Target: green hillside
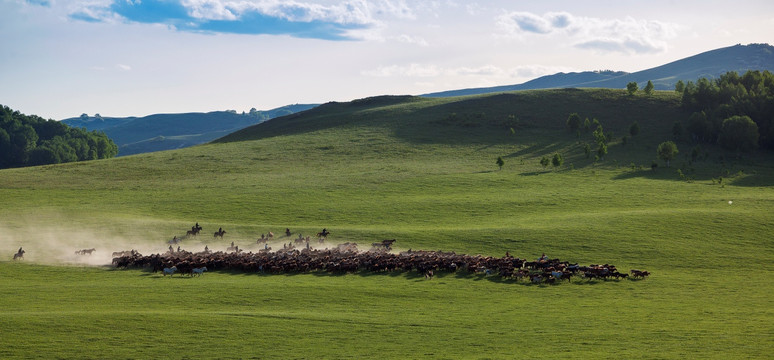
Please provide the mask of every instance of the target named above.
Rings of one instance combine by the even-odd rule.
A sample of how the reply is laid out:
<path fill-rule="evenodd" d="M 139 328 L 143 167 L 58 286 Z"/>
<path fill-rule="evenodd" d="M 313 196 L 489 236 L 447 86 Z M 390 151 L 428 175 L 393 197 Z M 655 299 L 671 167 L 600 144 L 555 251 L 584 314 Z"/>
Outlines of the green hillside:
<path fill-rule="evenodd" d="M 0 326 L 10 330 L 0 337 L 1 358 L 490 358 L 727 358 L 766 358 L 774 349 L 772 216 L 774 168 L 770 152 L 733 153 L 705 144 L 694 153 L 694 145 L 678 140 L 679 153 L 669 169 L 656 155 L 657 144 L 671 139 L 674 122 L 688 120 L 674 91 L 629 97 L 624 90 L 582 90 L 564 89 L 433 99 L 403 96 L 374 97 L 346 103 L 328 103 L 308 111 L 267 121 L 201 146 L 94 161 L 0 171 L 0 279 Z M 506 253 L 531 260 L 543 254 L 581 264 L 614 264 L 621 270 L 644 269 L 654 274 L 646 280 L 574 281 L 555 285 L 535 285 L 462 271 L 428 280 L 415 273 L 301 274 L 276 275 L 211 272 L 200 278 L 169 278 L 147 271 L 78 266 L 109 263 L 111 251 L 137 249 L 146 254 L 166 251 L 169 238 L 182 235 L 197 221 L 205 234 L 182 242 L 182 249 L 223 251 L 232 241 L 247 251 L 258 251 L 255 239 L 268 232 L 311 235 L 325 227 L 332 232 L 327 245 L 352 241 L 362 245 L 395 237 L 395 251 L 423 249 L 498 256 Z M 598 120 L 606 133 L 613 132 L 608 154 L 599 162 L 585 156 L 582 144 L 594 142 L 591 132 L 570 133 L 564 123 L 572 112 Z M 559 153 L 566 159 L 561 167 L 540 166 L 540 158 Z M 98 251 L 90 258 L 74 256 L 74 250 L 94 247 Z M 9 260 L 20 246 L 27 250 L 24 261 Z M 622 141 L 635 120 L 641 132 Z M 219 226 L 228 231 L 222 240 L 211 235 Z M 270 245 L 276 249 L 290 240 L 281 236 Z M 494 162 L 499 156 L 505 160 L 501 171 Z"/>

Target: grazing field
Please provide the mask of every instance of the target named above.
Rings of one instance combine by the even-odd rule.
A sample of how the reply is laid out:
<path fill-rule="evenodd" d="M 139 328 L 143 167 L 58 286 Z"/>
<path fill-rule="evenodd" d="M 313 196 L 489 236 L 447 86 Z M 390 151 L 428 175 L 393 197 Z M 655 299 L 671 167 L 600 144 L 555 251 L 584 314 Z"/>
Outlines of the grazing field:
<path fill-rule="evenodd" d="M 681 152 L 670 168 L 649 169 L 659 142 L 670 139 L 672 124 L 682 116 L 676 95 L 663 91 L 648 99 L 626 97 L 624 91 L 587 90 L 581 91 L 542 91 L 451 99 L 380 98 L 328 106 L 266 123 L 215 143 L 186 149 L 81 163 L 0 171 L 0 329 L 0 358 L 530 358 L 767 358 L 774 350 L 774 240 L 774 190 L 774 166 L 768 153 L 745 154 L 741 157 L 704 145 L 701 160 L 689 162 L 692 144 L 677 142 Z M 480 274 L 438 272 L 432 281 L 414 272 L 276 275 L 212 272 L 192 278 L 135 270 L 116 270 L 109 266 L 111 252 L 135 248 L 146 254 L 166 251 L 170 238 L 183 235 L 197 221 L 204 229 L 198 238 L 186 238 L 179 246 L 190 251 L 223 250 L 233 242 L 248 251 L 258 251 L 257 237 L 272 230 L 278 237 L 271 246 L 282 247 L 284 229 L 311 236 L 325 227 L 332 232 L 328 244 L 352 241 L 364 244 L 395 238 L 395 250 L 420 249 L 500 256 L 506 253 L 533 260 L 542 254 L 582 264 L 611 263 L 623 270 L 644 269 L 653 274 L 645 280 L 574 281 L 553 285 L 537 285 Z M 596 118 L 616 135 L 604 160 L 586 159 L 581 146 L 591 135 L 569 134 L 563 126 L 569 112 Z M 558 168 L 540 166 L 540 157 L 562 152 L 566 163 Z M 623 145 L 620 138 L 634 119 L 642 131 Z M 23 261 L 10 260 L 20 246 L 27 250 Z M 75 250 L 96 248 L 94 255 L 75 255 Z M 222 239 L 211 236 L 220 226 L 228 231 Z M 499 155 L 506 161 L 501 171 L 494 162 Z"/>

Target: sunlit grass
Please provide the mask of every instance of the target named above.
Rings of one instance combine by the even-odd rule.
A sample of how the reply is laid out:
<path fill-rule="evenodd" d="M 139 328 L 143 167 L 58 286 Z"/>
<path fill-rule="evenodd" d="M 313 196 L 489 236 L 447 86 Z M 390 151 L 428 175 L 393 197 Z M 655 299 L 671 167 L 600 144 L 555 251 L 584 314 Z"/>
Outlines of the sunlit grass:
<path fill-rule="evenodd" d="M 197 146 L 193 148 L 83 163 L 0 171 L 0 254 L 8 260 L 20 245 L 29 251 L 24 262 L 0 261 L 0 329 L 0 358 L 529 358 L 764 358 L 774 350 L 774 308 L 772 278 L 774 179 L 769 153 L 736 157 L 705 145 L 710 158 L 689 164 L 690 145 L 680 142 L 681 156 L 671 168 L 650 169 L 657 143 L 668 138 L 677 113 L 675 95 L 664 91 L 644 103 L 627 104 L 613 90 L 572 93 L 561 107 L 529 102 L 531 97 L 554 99 L 552 92 L 526 92 L 505 102 L 483 96 L 464 104 L 449 99 L 419 100 L 353 112 L 344 105 L 317 118 L 298 117 L 293 128 L 269 121 L 257 139 Z M 459 253 L 536 258 L 542 253 L 583 264 L 613 263 L 623 270 L 646 269 L 654 274 L 644 281 L 584 281 L 542 287 L 470 274 L 441 274 L 429 281 L 413 273 L 332 275 L 326 274 L 265 275 L 211 272 L 200 278 L 170 278 L 142 271 L 52 264 L 78 261 L 69 254 L 80 248 L 97 247 L 96 259 L 131 247 L 163 252 L 170 237 L 183 234 L 197 221 L 205 228 L 199 239 L 183 241 L 182 248 L 223 250 L 232 241 L 249 250 L 261 233 L 290 230 L 310 235 L 326 227 L 333 233 L 329 241 L 366 243 L 395 237 L 397 248 L 454 251 Z M 615 142 L 604 162 L 585 158 L 580 144 L 589 140 L 566 132 L 562 126 L 569 109 L 577 106 L 584 116 L 596 116 L 620 137 L 633 119 L 638 119 L 642 132 L 625 146 Z M 440 122 L 451 112 L 486 112 L 485 121 L 514 113 L 523 121 L 514 134 L 499 124 L 470 127 Z M 539 158 L 560 151 L 567 161 L 562 168 L 541 167 Z M 229 231 L 222 241 L 211 236 L 219 226 Z M 506 161 L 502 171 L 494 163 L 499 155 Z M 694 178 L 681 180 L 677 168 Z"/>

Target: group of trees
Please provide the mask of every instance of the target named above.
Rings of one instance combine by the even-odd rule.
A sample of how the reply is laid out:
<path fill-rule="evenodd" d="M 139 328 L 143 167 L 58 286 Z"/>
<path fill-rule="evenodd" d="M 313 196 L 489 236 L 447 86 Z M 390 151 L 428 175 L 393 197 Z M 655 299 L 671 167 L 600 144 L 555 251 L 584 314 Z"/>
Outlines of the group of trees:
<path fill-rule="evenodd" d="M 0 106 L 0 168 L 18 167 L 110 158 L 116 155 L 118 151 L 116 144 L 103 133 L 95 131 L 90 132 L 84 129 L 70 127 L 63 123 L 52 120 L 47 120 L 34 115 L 26 115 L 5 106 Z"/>
<path fill-rule="evenodd" d="M 612 133 L 605 134 L 601 123 L 595 118 L 590 121 L 588 117 L 581 123 L 581 118 L 577 113 L 573 113 L 568 116 L 566 123 L 570 131 L 577 133 L 579 138 L 582 129 L 585 133 L 594 127 L 592 134 L 596 146 L 596 153 L 595 160 L 602 160 L 608 152 L 608 143 L 612 138 Z M 590 156 L 592 148 L 588 144 L 584 144 L 584 151 L 587 158 Z M 637 132 L 640 130 L 637 124 Z"/>
<path fill-rule="evenodd" d="M 728 149 L 745 151 L 758 148 L 774 149 L 774 74 L 768 71 L 749 71 L 740 76 L 735 72 L 729 72 L 714 80 L 699 78 L 696 83 L 690 81 L 686 83 L 678 82 L 674 90 L 682 93 L 682 106 L 692 113 L 689 118 L 685 130 L 693 141 L 709 143 L 717 143 Z"/>
<path fill-rule="evenodd" d="M 628 83 L 627 84 L 627 91 L 630 95 L 634 95 L 639 89 L 637 82 L 630 82 Z M 655 86 L 649 79 L 646 85 L 642 90 L 647 95 L 651 95 L 653 92 Z"/>

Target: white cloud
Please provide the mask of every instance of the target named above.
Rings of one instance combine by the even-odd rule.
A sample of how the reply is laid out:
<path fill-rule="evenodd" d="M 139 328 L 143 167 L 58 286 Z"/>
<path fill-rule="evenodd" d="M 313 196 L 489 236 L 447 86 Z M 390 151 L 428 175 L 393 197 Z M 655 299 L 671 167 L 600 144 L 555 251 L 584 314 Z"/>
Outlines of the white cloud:
<path fill-rule="evenodd" d="M 393 77 L 397 76 L 410 77 L 432 77 L 439 76 L 443 71 L 434 65 L 422 65 L 414 63 L 406 66 L 393 65 L 380 67 L 376 69 L 372 70 L 363 71 L 362 74 L 367 76 L 378 77 Z"/>
<path fill-rule="evenodd" d="M 131 66 L 123 64 L 116 64 L 116 68 L 121 71 L 130 71 L 132 69 Z"/>
<path fill-rule="evenodd" d="M 632 17 L 626 17 L 622 19 L 604 19 L 588 17 L 579 17 L 565 12 L 549 13 L 539 15 L 527 12 L 510 12 L 499 16 L 496 20 L 497 26 L 508 36 L 523 38 L 531 34 L 538 36 L 548 36 L 552 35 L 565 36 L 573 46 L 583 49 L 590 49 L 605 52 L 640 53 L 653 53 L 662 52 L 667 49 L 667 40 L 676 37 L 680 25 L 652 20 L 639 20 Z"/>
<path fill-rule="evenodd" d="M 189 9 L 189 13 L 192 17 L 210 20 L 236 20 L 236 16 L 222 1 L 214 0 L 183 0 L 182 5 Z"/>
<path fill-rule="evenodd" d="M 262 0 L 253 1 L 205 0 L 185 0 L 182 5 L 198 12 L 191 12 L 192 15 L 198 14 L 214 16 L 220 16 L 220 19 L 231 19 L 231 16 L 237 17 L 246 12 L 258 12 L 262 14 L 287 20 L 304 22 L 319 21 L 333 22 L 343 24 L 372 24 L 376 22 L 378 17 L 389 17 L 405 19 L 415 19 L 416 15 L 413 9 L 403 0 L 382 0 L 378 1 L 356 0 L 343 1 L 328 5 L 320 2 L 310 1 Z"/>
<path fill-rule="evenodd" d="M 490 64 L 476 67 L 441 67 L 434 65 L 425 65 L 413 63 L 405 66 L 397 65 L 384 66 L 374 69 L 361 72 L 361 75 L 375 77 L 410 77 L 419 78 L 442 77 L 464 77 L 483 78 L 518 81 L 521 80 L 530 80 L 537 77 L 562 72 L 576 71 L 567 67 L 548 66 L 540 65 L 523 65 L 515 67 L 505 68 Z"/>
<path fill-rule="evenodd" d="M 393 38 L 397 41 L 402 43 L 415 44 L 421 46 L 429 46 L 429 44 L 424 38 L 404 34 Z"/>

